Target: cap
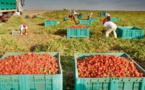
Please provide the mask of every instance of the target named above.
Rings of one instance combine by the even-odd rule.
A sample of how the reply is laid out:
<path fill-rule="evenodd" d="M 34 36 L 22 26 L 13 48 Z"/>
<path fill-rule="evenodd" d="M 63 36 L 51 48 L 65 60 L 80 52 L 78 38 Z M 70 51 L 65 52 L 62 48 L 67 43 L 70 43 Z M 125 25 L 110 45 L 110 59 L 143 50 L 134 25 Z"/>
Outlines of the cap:
<path fill-rule="evenodd" d="M 25 22 L 23 25 L 25 28 L 27 26 Z"/>
<path fill-rule="evenodd" d="M 107 13 L 106 12 L 105 16 L 108 17 L 111 15 Z"/>

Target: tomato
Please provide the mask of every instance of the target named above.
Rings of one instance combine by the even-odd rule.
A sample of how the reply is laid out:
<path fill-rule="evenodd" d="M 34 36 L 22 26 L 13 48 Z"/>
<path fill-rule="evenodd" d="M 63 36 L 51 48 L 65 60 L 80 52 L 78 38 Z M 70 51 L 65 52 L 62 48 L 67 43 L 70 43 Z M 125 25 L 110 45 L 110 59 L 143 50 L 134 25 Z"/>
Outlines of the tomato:
<path fill-rule="evenodd" d="M 57 58 L 56 58 L 49 54 L 40 54 L 32 53 L 29 53 L 25 54 L 21 54 L 17 56 L 9 56 L 1 60 L 0 61 L 0 74 L 56 74 L 60 71 L 59 70 L 57 62 Z"/>
<path fill-rule="evenodd" d="M 80 77 L 142 77 L 143 75 L 143 73 L 139 72 L 132 61 L 127 59 L 123 57 L 106 55 L 96 55 L 94 56 L 90 56 L 83 58 L 85 59 L 79 58 L 77 60 L 77 65 L 79 76 Z"/>

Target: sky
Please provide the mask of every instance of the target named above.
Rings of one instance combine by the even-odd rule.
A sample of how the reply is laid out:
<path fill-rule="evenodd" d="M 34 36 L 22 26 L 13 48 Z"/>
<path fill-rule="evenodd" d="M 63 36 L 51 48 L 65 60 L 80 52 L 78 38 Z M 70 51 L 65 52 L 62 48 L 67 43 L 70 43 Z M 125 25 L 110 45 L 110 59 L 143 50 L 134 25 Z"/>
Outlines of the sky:
<path fill-rule="evenodd" d="M 145 0 L 25 0 L 25 3 L 24 10 L 60 10 L 67 9 L 84 10 L 125 10 L 129 11 L 127 10 L 136 11 L 145 11 Z"/>

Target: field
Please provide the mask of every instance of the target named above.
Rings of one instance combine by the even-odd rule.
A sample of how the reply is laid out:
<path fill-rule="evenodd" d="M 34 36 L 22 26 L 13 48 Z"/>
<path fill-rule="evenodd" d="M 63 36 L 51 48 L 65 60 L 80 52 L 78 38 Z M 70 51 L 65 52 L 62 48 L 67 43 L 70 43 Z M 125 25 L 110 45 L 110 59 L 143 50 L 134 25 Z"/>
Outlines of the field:
<path fill-rule="evenodd" d="M 105 52 L 124 52 L 131 56 L 135 61 L 145 69 L 145 37 L 144 37 L 140 39 L 125 39 L 118 37 L 120 38 L 115 39 L 112 33 L 110 37 L 106 38 L 104 33 L 102 33 L 103 25 L 102 26 L 102 21 L 104 17 L 100 17 L 99 12 L 101 11 L 95 11 L 97 10 L 92 11 L 84 10 L 78 10 L 79 13 L 82 13 L 83 17 L 83 19 L 86 19 L 86 15 L 91 12 L 94 12 L 93 17 L 95 17 L 99 18 L 98 20 L 93 22 L 93 24 L 88 26 L 90 30 L 90 37 L 88 38 L 72 38 L 68 39 L 66 35 L 66 28 L 72 25 L 75 25 L 74 21 L 70 19 L 66 21 L 63 21 L 63 17 L 67 17 L 70 11 L 66 10 L 62 11 L 63 10 L 59 10 L 57 11 L 24 11 L 24 15 L 22 16 L 14 16 L 5 23 L 1 23 L 0 26 L 0 56 L 2 56 L 7 52 L 42 52 L 40 51 L 47 52 L 60 52 L 61 58 L 60 58 L 63 70 L 63 74 L 65 78 L 64 81 L 64 89 L 71 90 L 72 90 L 73 86 L 73 82 L 72 81 L 74 73 L 73 57 L 74 53 L 80 52 L 81 53 Z M 135 26 L 144 30 L 145 30 L 145 11 L 107 11 L 111 16 L 112 17 L 119 17 L 121 21 L 116 21 L 117 26 Z M 11 35 L 12 30 L 18 30 L 19 25 L 23 23 L 27 23 L 28 27 L 28 35 Z M 58 20 L 59 24 L 52 26 L 44 26 L 44 20 L 48 19 L 49 18 L 54 18 Z M 30 16 L 30 18 L 25 18 L 26 14 Z M 36 18 L 32 18 L 33 16 L 34 15 L 38 16 Z M 75 21 L 78 21 L 77 17 Z"/>

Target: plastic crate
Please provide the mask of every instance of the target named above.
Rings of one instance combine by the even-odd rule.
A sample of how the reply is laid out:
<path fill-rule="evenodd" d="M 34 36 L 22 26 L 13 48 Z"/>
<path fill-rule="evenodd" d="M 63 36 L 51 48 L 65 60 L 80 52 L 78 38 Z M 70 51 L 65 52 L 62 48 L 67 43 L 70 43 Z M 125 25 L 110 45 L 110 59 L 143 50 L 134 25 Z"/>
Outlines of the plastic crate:
<path fill-rule="evenodd" d="M 105 15 L 105 11 L 101 11 L 100 14 L 101 17 L 104 17 Z"/>
<path fill-rule="evenodd" d="M 58 20 L 45 20 L 44 23 L 45 26 L 54 26 L 54 25 L 58 24 Z"/>
<path fill-rule="evenodd" d="M 74 37 L 78 38 L 83 37 L 87 37 L 88 39 L 89 35 L 89 28 L 67 28 L 67 38 Z"/>
<path fill-rule="evenodd" d="M 77 23 L 84 25 L 92 25 L 92 20 L 79 20 L 79 22 Z"/>
<path fill-rule="evenodd" d="M 119 37 L 121 37 L 127 39 L 139 39 L 144 37 L 144 30 L 133 26 L 118 26 L 117 30 L 116 30 L 118 38 Z"/>
<path fill-rule="evenodd" d="M 36 54 L 42 54 L 46 53 L 50 54 L 58 59 L 59 73 L 59 74 L 34 74 L 18 75 L 20 74 L 14 75 L 0 75 L 0 90 L 63 90 L 63 83 L 62 74 L 62 70 L 60 62 L 60 54 L 57 52 L 41 52 Z M 6 57 L 12 55 L 16 55 L 14 56 L 21 54 L 25 53 L 24 52 L 20 52 L 18 53 L 7 53 L 4 55 L 3 55 L 1 59 L 5 58 Z"/>
<path fill-rule="evenodd" d="M 80 78 L 78 77 L 77 62 L 77 58 L 83 58 L 89 56 L 93 56 L 98 54 L 109 55 L 122 56 L 120 57 L 130 58 L 132 60 L 129 55 L 128 55 L 125 53 L 75 53 L 74 56 L 75 71 L 75 90 L 145 90 L 145 77 L 133 77 L 135 78 L 131 77 L 119 78 L 120 77 L 116 78 L 104 78 L 106 77 L 102 78 Z M 135 61 L 134 61 L 133 61 L 140 72 L 143 72 L 144 76 L 145 74 L 144 68 L 143 70 Z"/>
<path fill-rule="evenodd" d="M 5 10 L 16 9 L 16 0 L 0 0 L 0 10 Z"/>
<path fill-rule="evenodd" d="M 20 31 L 13 30 L 12 33 L 12 35 L 20 35 Z"/>
<path fill-rule="evenodd" d="M 99 19 L 97 18 L 89 18 L 89 20 L 95 21 Z"/>
<path fill-rule="evenodd" d="M 111 17 L 111 21 L 120 21 L 120 18 L 116 17 Z"/>

